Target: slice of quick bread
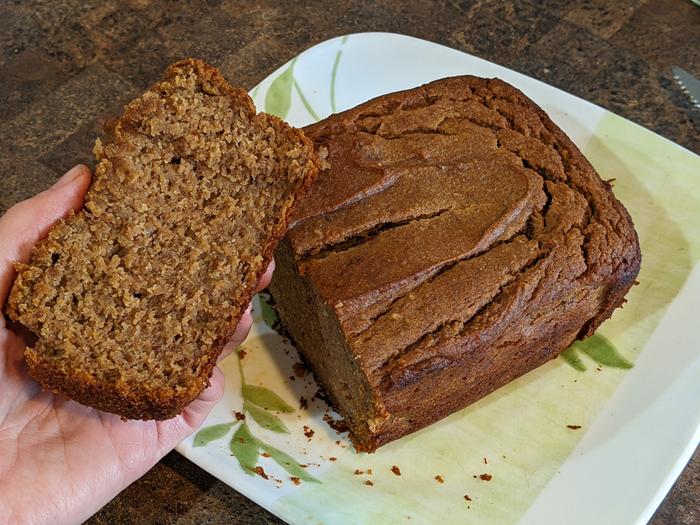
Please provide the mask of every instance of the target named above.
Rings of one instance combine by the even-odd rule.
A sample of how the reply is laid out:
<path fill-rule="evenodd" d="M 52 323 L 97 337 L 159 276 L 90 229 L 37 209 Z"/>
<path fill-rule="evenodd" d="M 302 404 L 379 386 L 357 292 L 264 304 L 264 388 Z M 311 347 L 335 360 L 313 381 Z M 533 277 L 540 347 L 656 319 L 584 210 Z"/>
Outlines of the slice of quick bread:
<path fill-rule="evenodd" d="M 129 105 L 117 121 L 109 144 L 96 143 L 95 153 L 99 162 L 82 210 L 55 225 L 33 251 L 31 264 L 18 266 L 18 275 L 9 298 L 8 315 L 37 335 L 37 343 L 25 352 L 30 374 L 46 388 L 64 394 L 82 403 L 129 418 L 166 419 L 176 415 L 205 389 L 220 351 L 241 317 L 285 229 L 295 199 L 309 187 L 317 173 L 319 161 L 309 140 L 300 132 L 275 117 L 257 111 L 244 90 L 230 86 L 215 68 L 199 60 L 187 59 L 170 66 L 163 79 Z"/>
<path fill-rule="evenodd" d="M 357 449 L 369 451 L 428 425 L 473 402 L 558 355 L 575 340 L 587 337 L 621 305 L 640 268 L 640 246 L 629 214 L 571 140 L 535 104 L 515 88 L 499 80 L 466 76 L 439 80 L 415 89 L 386 95 L 305 128 L 306 135 L 327 152 L 328 169 L 324 169 L 308 195 L 299 204 L 290 230 L 276 252 L 277 268 L 270 288 L 281 320 L 349 426 Z"/>

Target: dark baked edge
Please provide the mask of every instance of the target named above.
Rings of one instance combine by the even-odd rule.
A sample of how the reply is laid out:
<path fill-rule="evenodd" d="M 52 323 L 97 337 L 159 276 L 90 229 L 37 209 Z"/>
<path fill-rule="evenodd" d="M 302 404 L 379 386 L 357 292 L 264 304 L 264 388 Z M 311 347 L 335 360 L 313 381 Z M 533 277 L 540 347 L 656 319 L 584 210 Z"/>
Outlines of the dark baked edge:
<path fill-rule="evenodd" d="M 612 274 L 608 282 L 613 281 L 613 285 L 607 292 L 609 299 L 607 303 L 598 314 L 586 323 L 577 336 L 577 340 L 582 340 L 592 335 L 601 324 L 610 317 L 615 309 L 623 305 L 625 301 L 624 297 L 635 283 L 641 264 L 641 253 L 638 234 L 635 228 L 630 214 L 614 193 L 610 182 L 604 180 L 578 147 L 549 116 L 541 107 L 517 88 L 497 78 L 488 80 L 513 91 L 520 100 L 530 105 L 538 115 L 548 131 L 554 135 L 555 139 L 566 147 L 578 164 L 595 174 L 605 188 L 613 206 L 625 222 L 625 231 L 628 235 L 626 255 L 630 256 L 627 268 L 623 268 Z"/>

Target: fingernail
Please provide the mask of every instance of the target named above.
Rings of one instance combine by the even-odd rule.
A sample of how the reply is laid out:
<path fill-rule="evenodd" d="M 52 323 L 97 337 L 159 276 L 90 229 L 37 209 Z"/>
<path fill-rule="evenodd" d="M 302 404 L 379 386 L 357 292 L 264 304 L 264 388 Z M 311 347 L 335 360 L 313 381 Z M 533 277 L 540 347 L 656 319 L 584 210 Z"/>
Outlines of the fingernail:
<path fill-rule="evenodd" d="M 55 190 L 61 189 L 69 185 L 82 175 L 84 169 L 84 165 L 76 165 L 67 172 L 60 178 L 59 178 L 50 189 Z"/>

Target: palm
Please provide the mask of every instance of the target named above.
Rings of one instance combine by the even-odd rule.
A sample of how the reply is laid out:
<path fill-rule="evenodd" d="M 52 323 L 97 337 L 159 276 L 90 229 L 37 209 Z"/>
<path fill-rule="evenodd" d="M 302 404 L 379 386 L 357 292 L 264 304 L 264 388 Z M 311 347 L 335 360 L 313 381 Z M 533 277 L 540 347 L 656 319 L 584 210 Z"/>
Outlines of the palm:
<path fill-rule="evenodd" d="M 0 382 L 3 394 L 0 398 L 0 451 L 0 492 L 6 500 L 15 502 L 15 508 L 24 509 L 29 515 L 13 516 L 13 521 L 45 522 L 53 517 L 73 515 L 76 508 L 84 509 L 83 516 L 74 516 L 83 519 L 98 509 L 100 505 L 118 493 L 120 489 L 143 474 L 159 459 L 200 424 L 220 391 L 219 384 L 207 392 L 179 416 L 167 421 L 123 421 L 117 416 L 100 412 L 46 392 L 28 376 L 22 355 L 26 343 L 20 337 L 6 328 L 0 328 Z M 48 501 L 50 505 L 36 505 L 37 501 L 46 501 L 46 494 L 61 495 Z M 96 502 L 96 506 L 86 505 L 86 500 Z M 220 383 L 220 374 L 212 378 Z"/>

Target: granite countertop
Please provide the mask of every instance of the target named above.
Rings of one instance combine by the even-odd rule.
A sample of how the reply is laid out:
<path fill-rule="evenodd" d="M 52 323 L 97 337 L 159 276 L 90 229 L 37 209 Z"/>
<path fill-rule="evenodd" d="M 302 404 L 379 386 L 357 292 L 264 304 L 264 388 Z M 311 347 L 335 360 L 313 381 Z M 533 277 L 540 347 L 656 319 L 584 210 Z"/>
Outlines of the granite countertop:
<path fill-rule="evenodd" d="M 140 0 L 92 2 L 64 0 L 46 1 L 8 1 L 0 4 L 0 159 L 0 211 L 50 185 L 60 174 L 80 161 L 91 165 L 91 146 L 104 121 L 156 79 L 168 63 L 185 56 L 197 56 L 216 64 L 230 81 L 251 88 L 281 64 L 312 45 L 332 37 L 353 32 L 382 31 L 402 33 L 441 43 L 504 65 L 566 90 L 630 119 L 700 154 L 700 115 L 672 79 L 670 68 L 677 65 L 700 77 L 700 54 L 693 42 L 700 42 L 700 9 L 685 0 L 622 0 L 480 1 L 315 1 L 311 2 L 210 0 L 175 4 L 164 0 Z M 88 521 L 93 524 L 281 523 L 277 518 L 173 452 Z M 651 521 L 654 525 L 700 523 L 700 454 L 698 450 Z"/>

